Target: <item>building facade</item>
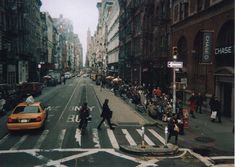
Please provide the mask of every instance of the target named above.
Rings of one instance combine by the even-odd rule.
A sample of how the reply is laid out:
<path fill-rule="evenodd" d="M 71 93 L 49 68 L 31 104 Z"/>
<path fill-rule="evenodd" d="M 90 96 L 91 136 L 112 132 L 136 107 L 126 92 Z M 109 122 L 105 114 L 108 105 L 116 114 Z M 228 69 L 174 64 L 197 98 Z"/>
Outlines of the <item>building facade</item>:
<path fill-rule="evenodd" d="M 1 66 L 3 73 L 2 82 L 6 83 L 13 84 L 19 83 L 27 81 L 38 81 L 38 75 L 36 70 L 31 70 L 37 68 L 37 64 L 41 53 L 41 34 L 40 17 L 40 13 L 41 1 L 39 0 L 28 1 L 24 0 L 15 0 L 11 1 L 7 0 L 3 2 L 5 11 L 4 18 L 1 11 L 1 18 L 3 18 L 5 26 L 6 26 L 3 37 L 2 44 L 1 59 L 2 57 L 4 62 Z"/>
<path fill-rule="evenodd" d="M 178 0 L 179 1 L 174 1 L 172 11 L 173 15 L 172 26 L 172 45 L 178 47 L 178 60 L 183 62 L 187 79 L 188 85 L 187 89 L 191 91 L 200 92 L 204 93 L 209 96 L 214 94 L 220 98 L 223 115 L 229 117 L 233 118 L 234 112 L 234 0 L 190 0 L 186 1 Z"/>
<path fill-rule="evenodd" d="M 107 24 L 107 40 L 106 44 L 107 48 L 107 69 L 106 69 L 108 74 L 117 74 L 118 76 L 119 70 L 119 13 L 120 11 L 119 4 L 118 0 L 114 0 L 112 6 L 110 10 L 110 14 L 108 15 Z"/>

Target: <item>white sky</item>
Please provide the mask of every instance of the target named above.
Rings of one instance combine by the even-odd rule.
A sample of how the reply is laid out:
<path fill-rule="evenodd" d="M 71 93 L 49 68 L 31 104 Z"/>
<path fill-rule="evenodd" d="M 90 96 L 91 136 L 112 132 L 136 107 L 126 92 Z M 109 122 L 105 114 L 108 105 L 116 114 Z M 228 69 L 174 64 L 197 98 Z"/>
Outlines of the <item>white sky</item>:
<path fill-rule="evenodd" d="M 83 55 L 85 61 L 86 50 L 87 48 L 87 40 L 86 42 L 87 36 L 87 31 L 89 27 L 91 31 L 92 36 L 96 28 L 98 20 L 98 10 L 96 6 L 97 2 L 100 2 L 100 0 L 41 0 L 42 4 L 41 11 L 47 11 L 54 18 L 58 18 L 60 14 L 63 14 L 63 17 L 66 18 L 70 19 L 73 23 L 74 31 L 74 33 L 78 35 L 83 47 Z"/>

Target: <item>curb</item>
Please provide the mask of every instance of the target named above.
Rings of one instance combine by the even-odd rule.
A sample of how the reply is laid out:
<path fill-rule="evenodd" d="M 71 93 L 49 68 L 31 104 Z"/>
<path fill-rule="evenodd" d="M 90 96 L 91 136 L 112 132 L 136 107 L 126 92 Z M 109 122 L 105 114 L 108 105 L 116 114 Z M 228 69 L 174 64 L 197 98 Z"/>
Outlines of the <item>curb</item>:
<path fill-rule="evenodd" d="M 177 154 L 179 150 L 178 146 L 170 144 L 167 144 L 166 148 L 164 145 L 163 145 L 156 147 L 147 145 L 143 147 L 142 145 L 131 146 L 127 145 L 120 145 L 120 151 L 122 151 L 128 153 L 137 155 L 141 155 L 156 156 L 156 155 L 160 156 L 169 155 L 173 155 Z"/>

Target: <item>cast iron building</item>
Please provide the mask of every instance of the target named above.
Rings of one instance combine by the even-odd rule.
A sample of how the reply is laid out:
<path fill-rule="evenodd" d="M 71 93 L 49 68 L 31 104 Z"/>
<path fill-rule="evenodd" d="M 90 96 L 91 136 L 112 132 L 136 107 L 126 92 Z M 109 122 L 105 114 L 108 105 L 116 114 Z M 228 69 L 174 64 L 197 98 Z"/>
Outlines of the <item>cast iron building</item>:
<path fill-rule="evenodd" d="M 22 82 L 27 81 L 34 81 L 38 80 L 38 76 L 35 70 L 31 70 L 37 68 L 37 64 L 41 53 L 41 39 L 40 15 L 40 11 L 41 1 L 39 0 L 25 1 L 27 0 L 6 0 L 4 4 L 1 0 L 1 4 L 3 4 L 4 14 L 5 19 L 4 24 L 6 25 L 6 29 L 4 31 L 3 40 L 2 41 L 1 58 L 4 62 L 1 66 L 3 73 L 2 81 L 6 83 L 13 84 Z M 2 16 L 3 11 L 0 15 Z"/>
<path fill-rule="evenodd" d="M 170 27 L 170 23 L 169 16 L 170 18 L 169 6 L 170 4 L 168 0 L 164 1 L 160 1 L 150 0 L 146 1 L 142 0 L 137 1 L 131 0 L 120 0 L 119 2 L 120 8 L 119 29 L 120 51 L 119 49 L 120 68 L 119 72 L 122 77 L 126 80 L 133 83 L 139 84 L 146 83 L 144 84 L 159 85 L 164 86 L 169 80 L 165 73 L 166 71 L 166 62 L 168 58 L 169 54 L 169 50 L 168 50 L 170 42 L 169 43 L 170 33 L 169 35 Z"/>
<path fill-rule="evenodd" d="M 173 4 L 173 13 L 172 36 L 172 45 L 178 47 L 178 60 L 183 61 L 188 84 L 187 90 L 205 93 L 209 97 L 213 94 L 220 98 L 222 105 L 222 109 L 223 115 L 233 118 L 234 112 L 234 0 L 176 0 Z"/>
<path fill-rule="evenodd" d="M 6 15 L 6 1 L 4 0 L 0 0 L 0 83 L 2 83 L 6 82 L 7 78 L 5 74 L 6 74 L 6 71 L 7 55 L 9 47 L 8 46 L 10 45 L 9 40 L 7 36 Z"/>

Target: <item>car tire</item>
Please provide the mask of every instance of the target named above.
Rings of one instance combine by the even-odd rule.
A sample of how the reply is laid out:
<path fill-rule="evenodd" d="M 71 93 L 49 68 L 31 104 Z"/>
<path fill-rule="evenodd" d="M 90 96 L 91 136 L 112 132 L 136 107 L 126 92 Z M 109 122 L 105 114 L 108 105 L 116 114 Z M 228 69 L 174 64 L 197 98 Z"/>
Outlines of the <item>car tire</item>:
<path fill-rule="evenodd" d="M 46 119 L 40 129 L 42 131 L 44 131 L 46 128 Z"/>

